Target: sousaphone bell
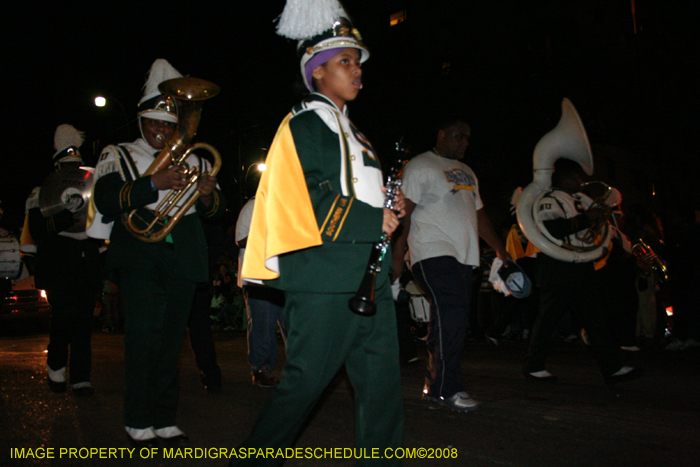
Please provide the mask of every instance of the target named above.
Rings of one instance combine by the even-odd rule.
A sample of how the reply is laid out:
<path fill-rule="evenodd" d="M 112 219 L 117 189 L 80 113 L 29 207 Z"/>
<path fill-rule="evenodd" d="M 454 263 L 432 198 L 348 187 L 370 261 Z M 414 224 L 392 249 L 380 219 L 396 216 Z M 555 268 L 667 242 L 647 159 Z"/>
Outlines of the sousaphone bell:
<path fill-rule="evenodd" d="M 593 175 L 593 162 L 592 153 L 585 129 L 577 112 L 570 100 L 564 97 L 562 104 L 562 115 L 556 127 L 542 137 L 535 147 L 533 157 L 533 181 L 524 190 L 518 201 L 516 211 L 519 225 L 526 237 L 543 253 L 558 260 L 568 262 L 589 262 L 597 260 L 604 254 L 603 248 L 610 244 L 611 232 L 607 227 L 607 222 L 597 234 L 592 236 L 590 245 L 585 247 L 576 247 L 554 237 L 549 233 L 538 215 L 539 200 L 551 189 L 551 179 L 556 159 L 565 158 L 577 162 L 588 175 Z"/>

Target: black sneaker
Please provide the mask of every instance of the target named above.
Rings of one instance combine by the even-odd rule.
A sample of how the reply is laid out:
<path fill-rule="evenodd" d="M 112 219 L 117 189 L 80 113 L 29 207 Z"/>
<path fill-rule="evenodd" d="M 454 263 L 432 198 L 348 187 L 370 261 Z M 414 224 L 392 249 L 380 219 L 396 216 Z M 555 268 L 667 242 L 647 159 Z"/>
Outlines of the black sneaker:
<path fill-rule="evenodd" d="M 438 397 L 432 396 L 428 394 L 424 394 L 424 398 L 439 405 L 444 406 L 455 412 L 472 412 L 478 410 L 479 404 L 465 392 L 461 391 L 448 398 Z"/>
<path fill-rule="evenodd" d="M 253 384 L 265 388 L 270 388 L 275 386 L 279 383 L 279 379 L 276 378 L 264 370 L 260 370 L 253 373 L 252 380 Z"/>

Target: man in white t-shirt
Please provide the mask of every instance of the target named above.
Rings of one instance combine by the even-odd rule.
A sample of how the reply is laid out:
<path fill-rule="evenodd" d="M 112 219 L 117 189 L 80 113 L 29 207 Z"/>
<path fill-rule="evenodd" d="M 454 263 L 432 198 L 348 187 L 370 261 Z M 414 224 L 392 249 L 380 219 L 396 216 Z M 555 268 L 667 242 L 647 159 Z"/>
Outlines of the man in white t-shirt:
<path fill-rule="evenodd" d="M 479 193 L 478 180 L 470 167 L 460 161 L 464 156 L 470 133 L 469 125 L 460 119 L 451 119 L 439 125 L 436 145 L 432 150 L 416 156 L 406 165 L 402 188 L 406 199 L 407 215 L 404 222 L 414 278 L 431 299 L 431 313 L 427 343 L 429 362 L 423 397 L 459 412 L 475 411 L 479 405 L 466 392 L 459 374 L 460 359 L 468 326 L 471 294 L 472 268 L 479 265 L 479 237 L 483 238 L 504 261 L 510 258 L 484 210 Z M 405 241 L 405 234 L 396 243 Z"/>

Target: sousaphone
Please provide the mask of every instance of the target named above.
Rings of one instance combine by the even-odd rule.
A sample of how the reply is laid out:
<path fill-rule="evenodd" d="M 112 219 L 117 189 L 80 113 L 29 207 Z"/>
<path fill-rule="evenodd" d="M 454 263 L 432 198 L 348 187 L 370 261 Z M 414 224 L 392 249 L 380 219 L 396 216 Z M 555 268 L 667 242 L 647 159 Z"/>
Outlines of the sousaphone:
<path fill-rule="evenodd" d="M 565 158 L 577 162 L 588 175 L 593 175 L 593 161 L 591 149 L 585 129 L 573 104 L 565 97 L 562 103 L 562 115 L 556 127 L 542 137 L 535 147 L 533 157 L 533 181 L 523 191 L 517 204 L 517 218 L 521 229 L 530 242 L 546 255 L 562 261 L 571 262 L 590 262 L 599 259 L 604 253 L 603 249 L 610 243 L 611 232 L 606 225 L 592 238 L 591 244 L 585 247 L 574 246 L 554 237 L 548 232 L 538 214 L 539 201 L 551 189 L 551 179 L 556 159 Z"/>

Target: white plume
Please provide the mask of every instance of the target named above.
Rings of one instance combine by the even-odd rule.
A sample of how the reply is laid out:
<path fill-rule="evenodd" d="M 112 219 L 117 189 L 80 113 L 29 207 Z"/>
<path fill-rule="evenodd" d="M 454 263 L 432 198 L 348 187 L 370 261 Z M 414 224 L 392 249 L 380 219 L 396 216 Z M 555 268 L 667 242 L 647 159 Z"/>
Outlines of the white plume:
<path fill-rule="evenodd" d="M 158 85 L 164 81 L 182 77 L 182 74 L 177 71 L 166 59 L 156 59 L 152 65 L 149 71 L 147 80 L 144 86 L 144 96 L 159 95 Z"/>
<path fill-rule="evenodd" d="M 299 40 L 310 38 L 319 34 L 330 28 L 339 17 L 348 17 L 338 0 L 287 0 L 285 7 L 280 17 L 277 27 L 277 34 L 290 39 Z"/>
<path fill-rule="evenodd" d="M 57 152 L 71 146 L 80 147 L 84 141 L 84 132 L 79 131 L 70 124 L 62 124 L 57 127 L 54 138 L 54 146 Z"/>

